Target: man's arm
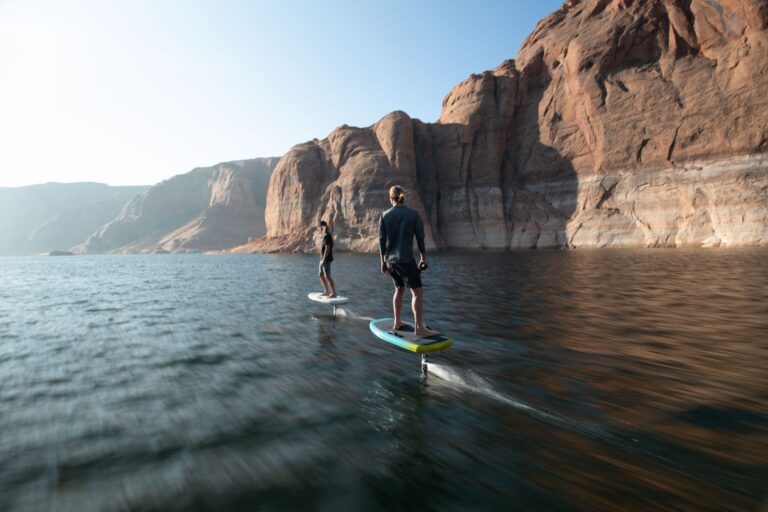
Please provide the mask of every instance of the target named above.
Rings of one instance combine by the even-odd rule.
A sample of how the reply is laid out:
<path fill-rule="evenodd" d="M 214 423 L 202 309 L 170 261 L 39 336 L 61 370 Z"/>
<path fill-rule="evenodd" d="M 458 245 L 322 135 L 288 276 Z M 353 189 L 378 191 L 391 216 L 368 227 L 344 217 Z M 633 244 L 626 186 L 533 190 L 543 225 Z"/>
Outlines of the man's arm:
<path fill-rule="evenodd" d="M 386 228 L 383 216 L 381 216 L 379 224 L 379 239 L 380 261 L 381 270 L 382 274 L 387 274 L 387 268 L 385 260 L 386 243 L 387 239 L 386 232 Z"/>
<path fill-rule="evenodd" d="M 426 254 L 424 229 L 422 220 L 419 214 L 417 212 L 416 217 L 415 233 L 417 244 L 418 249 L 422 262 L 426 262 Z"/>

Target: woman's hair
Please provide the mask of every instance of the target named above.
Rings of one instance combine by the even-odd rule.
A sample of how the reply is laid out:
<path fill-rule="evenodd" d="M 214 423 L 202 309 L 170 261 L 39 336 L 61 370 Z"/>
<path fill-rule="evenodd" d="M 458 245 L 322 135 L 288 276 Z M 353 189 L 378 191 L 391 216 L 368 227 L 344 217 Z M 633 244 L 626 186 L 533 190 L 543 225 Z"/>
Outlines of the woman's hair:
<path fill-rule="evenodd" d="M 389 190 L 389 197 L 394 200 L 399 204 L 403 204 L 406 196 L 404 188 L 398 185 L 394 185 Z"/>

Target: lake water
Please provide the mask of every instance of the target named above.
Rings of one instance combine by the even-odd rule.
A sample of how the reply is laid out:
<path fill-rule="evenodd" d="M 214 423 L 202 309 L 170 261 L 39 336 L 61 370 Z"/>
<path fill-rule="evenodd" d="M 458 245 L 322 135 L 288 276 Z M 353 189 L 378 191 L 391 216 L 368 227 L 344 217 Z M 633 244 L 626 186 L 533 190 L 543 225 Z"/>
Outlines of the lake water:
<path fill-rule="evenodd" d="M 306 293 L 318 290 L 316 258 L 305 256 L 120 256 L 53 258 L 0 258 L 0 509 L 44 511 L 201 510 L 428 510 L 451 511 L 480 510 L 761 510 L 768 495 L 768 252 L 759 250 L 594 251 L 435 254 L 425 275 L 427 323 L 454 336 L 455 347 L 432 357 L 426 378 L 421 378 L 419 357 L 378 340 L 367 330 L 370 317 L 390 316 L 391 281 L 377 273 L 377 256 L 339 254 L 332 268 L 340 291 L 354 300 L 334 318 L 330 307 L 308 302 Z"/>

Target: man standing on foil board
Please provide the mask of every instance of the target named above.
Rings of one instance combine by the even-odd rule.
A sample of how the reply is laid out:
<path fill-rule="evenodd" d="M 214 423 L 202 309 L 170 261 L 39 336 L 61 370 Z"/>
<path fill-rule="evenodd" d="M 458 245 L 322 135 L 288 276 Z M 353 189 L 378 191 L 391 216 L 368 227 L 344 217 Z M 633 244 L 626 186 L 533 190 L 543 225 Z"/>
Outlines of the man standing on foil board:
<path fill-rule="evenodd" d="M 407 285 L 412 295 L 412 307 L 415 323 L 415 335 L 423 337 L 433 336 L 437 333 L 427 328 L 424 323 L 423 312 L 423 301 L 424 295 L 421 278 L 421 271 L 427 269 L 423 222 L 417 211 L 405 206 L 405 190 L 400 186 L 392 186 L 389 190 L 389 199 L 392 207 L 383 213 L 379 223 L 379 241 L 381 269 L 382 274 L 389 274 L 396 286 L 393 298 L 394 321 L 393 330 L 400 330 L 408 325 L 401 322 L 401 315 L 405 286 Z M 421 260 L 417 266 L 413 254 L 413 240 L 415 236 Z"/>

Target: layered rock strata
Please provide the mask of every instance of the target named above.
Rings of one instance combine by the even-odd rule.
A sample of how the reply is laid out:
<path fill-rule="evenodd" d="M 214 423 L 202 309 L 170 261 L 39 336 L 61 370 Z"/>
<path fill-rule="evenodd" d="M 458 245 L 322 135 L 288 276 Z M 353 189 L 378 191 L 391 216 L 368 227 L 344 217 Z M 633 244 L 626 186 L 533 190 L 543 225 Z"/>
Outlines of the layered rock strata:
<path fill-rule="evenodd" d="M 398 183 L 410 190 L 408 202 L 426 218 L 428 244 L 442 248 L 466 248 L 747 246 L 768 244 L 768 94 L 768 4 L 763 0 L 571 0 L 541 22 L 524 44 L 515 61 L 507 61 L 494 70 L 470 77 L 447 94 L 439 121 L 427 124 L 396 111 L 368 128 L 340 127 L 326 138 L 295 146 L 282 160 L 271 177 L 266 210 L 267 236 L 236 251 L 302 251 L 314 248 L 313 228 L 322 217 L 334 223 L 339 248 L 375 251 L 377 218 L 387 206 L 386 187 Z"/>

